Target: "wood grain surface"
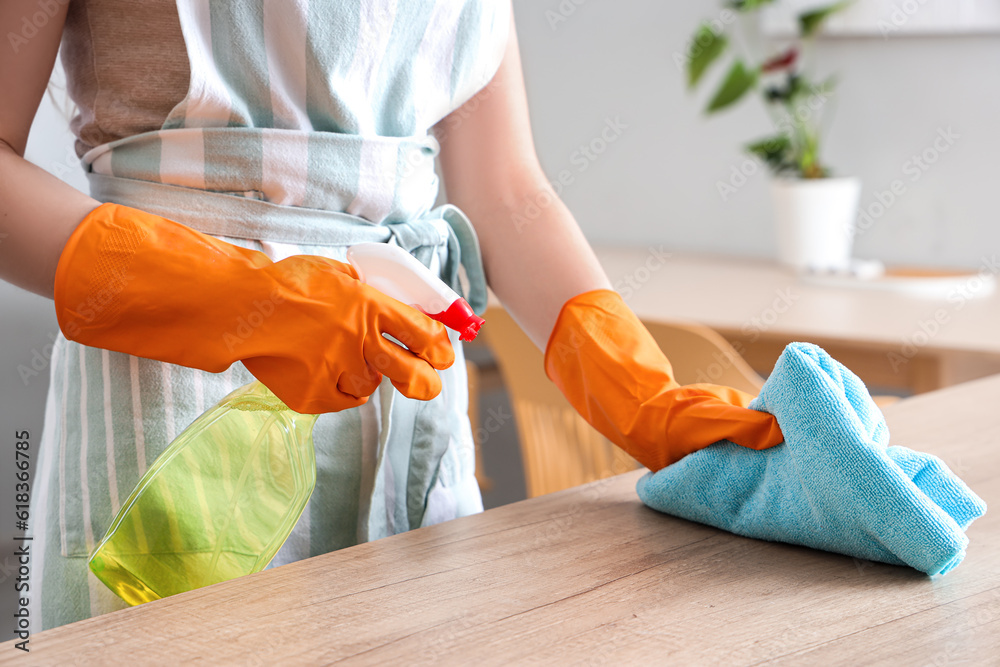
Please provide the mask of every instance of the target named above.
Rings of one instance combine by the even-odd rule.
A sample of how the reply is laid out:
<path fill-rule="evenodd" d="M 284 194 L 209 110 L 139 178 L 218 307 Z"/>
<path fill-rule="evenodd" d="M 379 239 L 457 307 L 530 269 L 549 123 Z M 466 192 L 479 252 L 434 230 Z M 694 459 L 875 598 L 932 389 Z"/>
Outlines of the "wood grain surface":
<path fill-rule="evenodd" d="M 940 455 L 993 509 L 969 529 L 971 544 L 965 562 L 946 576 L 931 578 L 908 568 L 885 565 L 799 547 L 753 540 L 660 514 L 641 505 L 634 491 L 636 472 L 300 562 L 31 636 L 29 655 L 15 649 L 12 642 L 0 645 L 0 663 L 13 665 L 274 664 L 505 664 L 850 665 L 1000 665 L 1000 376 L 905 400 L 886 409 L 893 443 Z"/>

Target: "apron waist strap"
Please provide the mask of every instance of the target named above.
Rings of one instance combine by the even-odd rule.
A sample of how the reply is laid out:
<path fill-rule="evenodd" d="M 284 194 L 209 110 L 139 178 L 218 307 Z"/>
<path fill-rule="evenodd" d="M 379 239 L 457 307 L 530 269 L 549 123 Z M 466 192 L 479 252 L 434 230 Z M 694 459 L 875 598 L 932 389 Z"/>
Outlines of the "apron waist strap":
<path fill-rule="evenodd" d="M 215 236 L 273 242 L 323 246 L 348 246 L 365 242 L 395 243 L 411 253 L 418 247 L 448 245 L 447 260 L 442 268 L 442 279 L 463 296 L 477 314 L 483 314 L 487 304 L 485 274 L 476 234 L 467 216 L 454 205 L 443 205 L 409 221 L 377 224 L 348 213 L 279 205 L 256 199 L 159 183 L 99 174 L 90 171 L 88 175 L 92 197 L 103 202 L 111 202 L 139 209 L 175 220 L 203 233 Z M 459 266 L 464 267 L 469 289 L 463 289 L 459 277 Z"/>

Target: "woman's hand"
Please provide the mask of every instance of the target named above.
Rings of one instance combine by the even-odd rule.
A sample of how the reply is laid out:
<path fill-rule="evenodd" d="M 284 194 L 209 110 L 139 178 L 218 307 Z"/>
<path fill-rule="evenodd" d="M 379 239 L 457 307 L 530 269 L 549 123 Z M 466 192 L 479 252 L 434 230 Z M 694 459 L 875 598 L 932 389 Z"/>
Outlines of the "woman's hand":
<path fill-rule="evenodd" d="M 294 256 L 275 263 L 262 253 L 229 244 L 162 217 L 114 204 L 104 204 L 88 215 L 71 236 L 59 260 L 55 280 L 55 304 L 59 324 L 66 337 L 79 343 L 219 373 L 238 360 L 292 409 L 306 414 L 337 411 L 363 404 L 385 376 L 407 397 L 429 400 L 442 390 L 437 371 L 451 366 L 455 355 L 444 327 L 422 313 L 362 283 L 351 265 L 317 256 Z M 382 335 L 389 334 L 407 346 L 399 346 Z"/>
<path fill-rule="evenodd" d="M 649 469 L 655 471 L 723 439 L 751 449 L 763 449 L 780 444 L 784 438 L 773 414 L 747 409 L 752 396 L 728 387 L 710 384 L 680 385 L 674 380 L 671 365 L 650 334 L 617 293 L 607 290 L 599 290 L 575 296 L 564 306 L 548 343 L 545 356 L 546 372 L 575 408 L 591 425 Z"/>

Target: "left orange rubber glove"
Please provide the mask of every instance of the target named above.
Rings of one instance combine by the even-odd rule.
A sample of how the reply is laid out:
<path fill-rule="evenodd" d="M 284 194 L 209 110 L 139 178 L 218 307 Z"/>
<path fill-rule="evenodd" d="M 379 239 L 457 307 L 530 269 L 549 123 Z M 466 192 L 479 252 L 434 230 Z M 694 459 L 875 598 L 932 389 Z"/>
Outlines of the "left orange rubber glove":
<path fill-rule="evenodd" d="M 455 355 L 443 324 L 361 282 L 352 265 L 317 256 L 296 255 L 274 263 L 262 252 L 235 246 L 160 216 L 116 204 L 104 204 L 87 215 L 67 241 L 57 264 L 54 295 L 58 322 L 67 339 L 92 346 L 218 373 L 241 360 L 249 371 L 292 409 L 313 415 L 362 405 L 386 375 L 400 392 L 411 398 L 429 400 L 441 392 L 441 381 L 436 372 L 453 364 Z M 406 346 L 399 345 L 382 335 L 388 333 Z"/>
<path fill-rule="evenodd" d="M 583 417 L 602 434 L 654 472 L 693 452 L 724 439 L 755 450 L 773 447 L 784 440 L 774 415 L 746 408 L 753 397 L 733 388 L 709 384 L 680 385 L 674 380 L 670 363 L 648 331 L 615 291 L 597 290 L 578 295 L 564 304 L 548 342 L 545 354 L 546 373 Z"/>

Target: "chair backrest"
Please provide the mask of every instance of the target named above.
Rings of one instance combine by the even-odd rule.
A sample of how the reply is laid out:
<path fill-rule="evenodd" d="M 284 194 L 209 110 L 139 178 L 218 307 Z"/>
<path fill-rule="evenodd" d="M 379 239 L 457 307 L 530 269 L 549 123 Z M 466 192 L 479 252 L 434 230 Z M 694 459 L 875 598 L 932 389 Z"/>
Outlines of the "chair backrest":
<path fill-rule="evenodd" d="M 680 384 L 709 383 L 729 386 L 753 395 L 758 395 L 764 381 L 750 366 L 733 346 L 717 332 L 700 324 L 681 322 L 643 322 L 670 362 L 676 379 Z"/>
<path fill-rule="evenodd" d="M 479 416 L 480 374 L 478 365 L 466 359 L 467 380 L 469 396 L 468 416 L 473 436 L 475 448 L 475 477 L 482 493 L 490 492 L 494 485 L 493 480 L 488 477 L 485 471 L 481 449 L 482 445 L 478 436 L 480 427 Z"/>
<path fill-rule="evenodd" d="M 528 497 L 535 497 L 634 469 L 638 464 L 589 425 L 576 412 L 544 372 L 543 355 L 504 309 L 491 307 L 484 316 L 486 320 L 483 332 L 497 362 L 509 395 L 517 426 Z"/>
<path fill-rule="evenodd" d="M 518 431 L 528 495 L 534 497 L 625 472 L 640 467 L 637 462 L 605 438 L 582 419 L 545 374 L 542 354 L 504 309 L 492 306 L 485 316 L 487 324 L 483 328 L 509 393 Z M 724 384 L 755 394 L 763 382 L 731 346 L 718 333 L 699 325 L 686 323 L 646 325 L 670 360 L 677 380 L 682 384 L 705 382 Z"/>

